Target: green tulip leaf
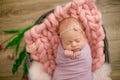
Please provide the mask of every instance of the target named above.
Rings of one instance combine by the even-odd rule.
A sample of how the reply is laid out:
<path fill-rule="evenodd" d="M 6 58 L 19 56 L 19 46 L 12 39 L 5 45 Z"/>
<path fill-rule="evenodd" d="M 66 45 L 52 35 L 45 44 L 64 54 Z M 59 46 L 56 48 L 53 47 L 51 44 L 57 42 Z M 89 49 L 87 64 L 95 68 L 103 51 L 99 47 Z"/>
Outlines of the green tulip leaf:
<path fill-rule="evenodd" d="M 23 73 L 22 77 L 25 78 L 23 77 L 27 76 L 28 72 L 27 67 L 26 59 L 24 60 L 23 69 Z"/>
<path fill-rule="evenodd" d="M 18 58 L 16 59 L 14 65 L 13 63 L 12 72 L 14 74 L 16 72 L 19 67 L 26 56 L 26 51 L 25 46 L 22 51 L 20 53 Z"/>
<path fill-rule="evenodd" d="M 5 46 L 4 50 L 8 49 L 10 47 L 15 45 L 20 44 L 20 42 L 24 35 L 22 34 L 18 34 L 20 35 L 16 35 L 18 36 L 16 37 L 10 42 Z"/>

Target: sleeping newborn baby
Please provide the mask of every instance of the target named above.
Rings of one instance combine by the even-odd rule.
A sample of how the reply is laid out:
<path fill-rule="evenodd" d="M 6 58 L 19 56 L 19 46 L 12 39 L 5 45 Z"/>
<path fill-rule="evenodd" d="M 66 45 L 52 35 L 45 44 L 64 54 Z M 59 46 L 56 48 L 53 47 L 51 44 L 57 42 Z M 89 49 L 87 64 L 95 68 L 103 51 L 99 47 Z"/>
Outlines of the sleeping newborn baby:
<path fill-rule="evenodd" d="M 53 75 L 53 80 L 92 80 L 92 60 L 90 47 L 85 36 L 85 35 L 82 24 L 76 19 L 71 17 L 71 18 L 64 19 L 60 24 L 59 30 L 58 31 L 60 38 L 61 41 L 60 41 L 57 52 L 56 61 L 56 68 Z"/>

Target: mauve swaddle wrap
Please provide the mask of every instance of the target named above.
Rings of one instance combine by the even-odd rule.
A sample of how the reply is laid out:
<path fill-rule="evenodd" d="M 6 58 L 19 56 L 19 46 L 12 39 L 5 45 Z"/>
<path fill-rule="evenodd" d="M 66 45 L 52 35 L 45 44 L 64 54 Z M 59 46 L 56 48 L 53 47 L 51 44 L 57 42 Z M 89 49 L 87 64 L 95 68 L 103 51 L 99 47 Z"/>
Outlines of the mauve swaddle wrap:
<path fill-rule="evenodd" d="M 56 61 L 57 65 L 53 76 L 53 80 L 92 80 L 92 60 L 90 48 L 87 42 L 84 47 L 81 51 L 78 51 L 77 59 L 72 59 L 64 55 L 64 50 L 62 46 L 60 45 L 62 44 L 59 44 L 58 49 L 57 58 L 56 56 Z"/>

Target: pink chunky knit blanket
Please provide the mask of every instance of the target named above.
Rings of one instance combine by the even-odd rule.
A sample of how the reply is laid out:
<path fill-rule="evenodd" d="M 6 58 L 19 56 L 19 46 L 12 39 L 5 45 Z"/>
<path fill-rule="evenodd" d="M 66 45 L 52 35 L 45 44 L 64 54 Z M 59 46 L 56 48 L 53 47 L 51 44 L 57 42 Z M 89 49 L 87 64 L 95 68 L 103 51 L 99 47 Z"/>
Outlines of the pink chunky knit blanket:
<path fill-rule="evenodd" d="M 94 71 L 101 67 L 104 63 L 105 59 L 104 50 L 104 41 L 103 41 L 105 37 L 104 32 L 102 26 L 101 14 L 97 9 L 94 0 L 72 0 L 71 2 L 67 3 L 64 7 L 58 6 L 55 8 L 54 12 L 50 13 L 44 20 L 41 24 L 37 25 L 36 25 L 25 33 L 25 40 L 27 45 L 26 46 L 27 51 L 29 52 L 32 59 L 38 61 L 42 63 L 46 72 L 47 72 L 51 75 L 53 75 L 54 70 L 56 66 L 56 64 L 55 60 L 58 46 L 59 42 L 59 39 L 57 31 L 59 27 L 60 22 L 64 19 L 69 17 L 73 17 L 81 21 L 85 30 L 85 34 L 87 38 L 88 42 L 90 46 L 92 58 L 92 70 Z"/>

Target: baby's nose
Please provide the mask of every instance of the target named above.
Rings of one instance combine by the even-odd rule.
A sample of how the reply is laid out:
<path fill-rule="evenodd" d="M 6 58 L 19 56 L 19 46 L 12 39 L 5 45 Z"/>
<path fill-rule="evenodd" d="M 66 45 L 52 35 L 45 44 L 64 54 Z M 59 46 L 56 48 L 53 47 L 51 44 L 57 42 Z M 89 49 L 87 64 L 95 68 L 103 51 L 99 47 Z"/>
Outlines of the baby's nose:
<path fill-rule="evenodd" d="M 76 42 L 72 42 L 71 46 L 74 47 L 78 44 Z"/>

